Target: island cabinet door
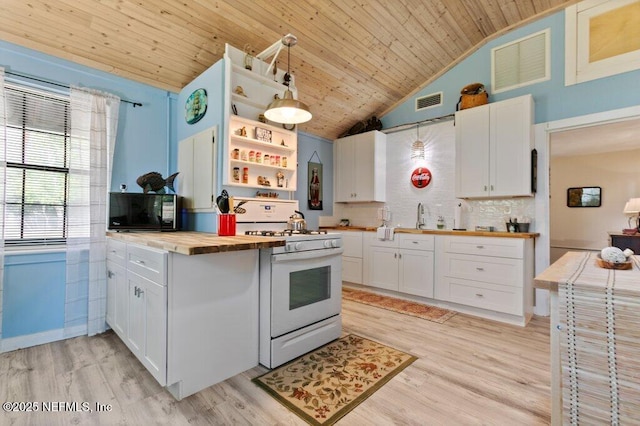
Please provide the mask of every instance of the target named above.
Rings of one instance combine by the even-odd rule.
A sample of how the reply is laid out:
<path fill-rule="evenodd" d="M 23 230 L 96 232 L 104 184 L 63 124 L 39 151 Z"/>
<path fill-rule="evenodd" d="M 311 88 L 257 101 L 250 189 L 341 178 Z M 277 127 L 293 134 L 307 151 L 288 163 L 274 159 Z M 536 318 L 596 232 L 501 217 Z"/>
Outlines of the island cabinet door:
<path fill-rule="evenodd" d="M 166 385 L 166 363 L 167 345 L 166 334 L 167 327 L 166 323 L 167 319 L 167 296 L 166 287 L 153 282 L 134 273 L 128 272 L 129 324 L 127 342 L 130 349 L 161 385 Z"/>
<path fill-rule="evenodd" d="M 111 260 L 107 260 L 107 304 L 106 321 L 117 334 L 124 340 L 126 336 L 128 325 L 128 285 L 126 277 L 126 270 L 121 266 Z"/>

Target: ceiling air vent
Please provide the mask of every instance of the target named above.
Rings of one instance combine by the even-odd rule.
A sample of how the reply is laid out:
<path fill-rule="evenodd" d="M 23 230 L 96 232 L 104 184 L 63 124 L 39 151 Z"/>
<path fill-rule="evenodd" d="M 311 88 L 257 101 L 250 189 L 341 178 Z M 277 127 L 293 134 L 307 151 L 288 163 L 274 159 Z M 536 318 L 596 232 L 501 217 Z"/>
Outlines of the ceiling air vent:
<path fill-rule="evenodd" d="M 420 111 L 420 110 L 436 106 L 442 105 L 442 98 L 443 92 L 438 92 L 438 93 L 427 95 L 422 97 L 416 98 L 416 111 Z"/>
<path fill-rule="evenodd" d="M 492 69 L 492 93 L 496 93 L 525 86 L 550 79 L 550 56 L 549 52 L 550 40 L 550 31 L 548 29 L 492 49 L 491 53 Z"/>

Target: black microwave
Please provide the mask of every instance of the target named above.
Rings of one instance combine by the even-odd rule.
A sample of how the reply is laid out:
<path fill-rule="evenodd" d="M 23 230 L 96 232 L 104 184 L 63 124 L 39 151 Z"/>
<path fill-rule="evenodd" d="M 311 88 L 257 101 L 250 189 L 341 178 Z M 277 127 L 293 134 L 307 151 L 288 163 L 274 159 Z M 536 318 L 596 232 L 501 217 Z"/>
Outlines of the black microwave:
<path fill-rule="evenodd" d="M 109 211 L 108 230 L 117 230 L 174 231 L 179 229 L 178 219 L 180 214 L 180 199 L 176 194 L 134 193 L 109 192 Z"/>

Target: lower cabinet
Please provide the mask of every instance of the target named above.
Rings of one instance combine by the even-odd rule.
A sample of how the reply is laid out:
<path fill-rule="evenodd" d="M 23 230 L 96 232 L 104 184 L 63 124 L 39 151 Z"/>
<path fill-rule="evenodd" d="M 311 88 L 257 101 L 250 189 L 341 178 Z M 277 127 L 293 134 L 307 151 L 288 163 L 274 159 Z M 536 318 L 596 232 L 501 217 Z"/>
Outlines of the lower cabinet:
<path fill-rule="evenodd" d="M 258 250 L 246 250 L 188 256 L 107 238 L 107 323 L 158 382 L 178 400 L 258 365 L 259 313 Z"/>
<path fill-rule="evenodd" d="M 437 255 L 435 298 L 475 308 L 493 311 L 499 315 L 506 314 L 514 316 L 514 322 L 525 325 L 531 317 L 533 309 L 533 240 L 516 238 L 440 236 L 436 248 Z"/>
<path fill-rule="evenodd" d="M 526 325 L 533 312 L 534 241 L 530 238 L 497 237 L 420 234 L 397 232 L 392 240 L 379 240 L 375 232 L 363 232 L 362 257 L 362 285 L 394 292 L 400 295 L 415 296 L 433 299 L 439 306 L 505 322 Z"/>
<path fill-rule="evenodd" d="M 122 338 L 127 336 L 128 328 L 128 294 L 126 270 L 126 244 L 115 240 L 107 239 L 107 300 L 106 321 L 117 334 Z"/>
<path fill-rule="evenodd" d="M 423 297 L 433 297 L 434 271 L 434 236 L 419 234 L 396 234 L 393 240 L 378 240 L 375 233 L 369 233 L 368 265 L 369 271 L 367 285 L 374 287 L 386 289 Z"/>
<path fill-rule="evenodd" d="M 363 259 L 363 232 L 357 231 L 348 231 L 342 233 L 343 248 L 342 261 L 342 281 L 344 281 L 359 284 L 363 283 L 362 263 Z"/>
<path fill-rule="evenodd" d="M 167 289 L 166 284 L 167 252 L 132 246 L 123 242 L 107 239 L 107 309 L 106 316 L 107 322 L 144 366 L 161 385 L 166 386 L 167 358 Z M 146 277 L 151 277 L 154 281 Z"/>
<path fill-rule="evenodd" d="M 129 347 L 146 368 L 161 385 L 166 385 L 166 370 L 167 344 L 166 340 L 167 332 L 167 288 L 131 272 L 127 274 L 128 290 L 129 332 L 127 336 Z"/>

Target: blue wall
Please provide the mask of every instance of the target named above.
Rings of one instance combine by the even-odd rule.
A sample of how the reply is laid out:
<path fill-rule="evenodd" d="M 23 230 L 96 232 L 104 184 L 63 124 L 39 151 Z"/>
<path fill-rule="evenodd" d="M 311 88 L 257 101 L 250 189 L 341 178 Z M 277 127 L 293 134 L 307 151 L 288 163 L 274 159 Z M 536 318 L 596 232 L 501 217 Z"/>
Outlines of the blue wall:
<path fill-rule="evenodd" d="M 10 255 L 5 257 L 3 305 L 2 338 L 8 338 L 63 328 L 65 320 L 65 252 L 55 253 Z M 84 313 L 81 306 L 74 316 L 83 316 L 86 325 L 86 315 L 87 303 L 84 302 Z M 86 291 L 84 297 L 86 301 Z"/>
<path fill-rule="evenodd" d="M 640 104 L 640 71 L 629 72 L 565 87 L 564 82 L 564 64 L 565 58 L 564 37 L 564 10 L 513 31 L 488 43 L 458 64 L 445 74 L 404 102 L 381 119 L 385 128 L 451 114 L 455 111 L 462 87 L 475 82 L 483 83 L 490 95 L 489 102 L 498 101 L 531 93 L 535 101 L 535 123 L 541 123 L 632 106 Z M 551 79 L 543 82 L 493 95 L 491 93 L 491 49 L 545 29 L 550 27 L 551 47 Z M 415 112 L 415 98 L 443 91 L 443 106 Z"/>
<path fill-rule="evenodd" d="M 299 201 L 300 211 L 304 214 L 308 229 L 317 229 L 319 225 L 319 216 L 333 216 L 333 142 L 310 134 L 298 132 L 298 164 L 297 187 L 296 197 Z M 308 210 L 308 170 L 307 163 L 310 161 L 317 163 L 321 161 L 323 177 L 322 186 L 323 210 Z"/>

